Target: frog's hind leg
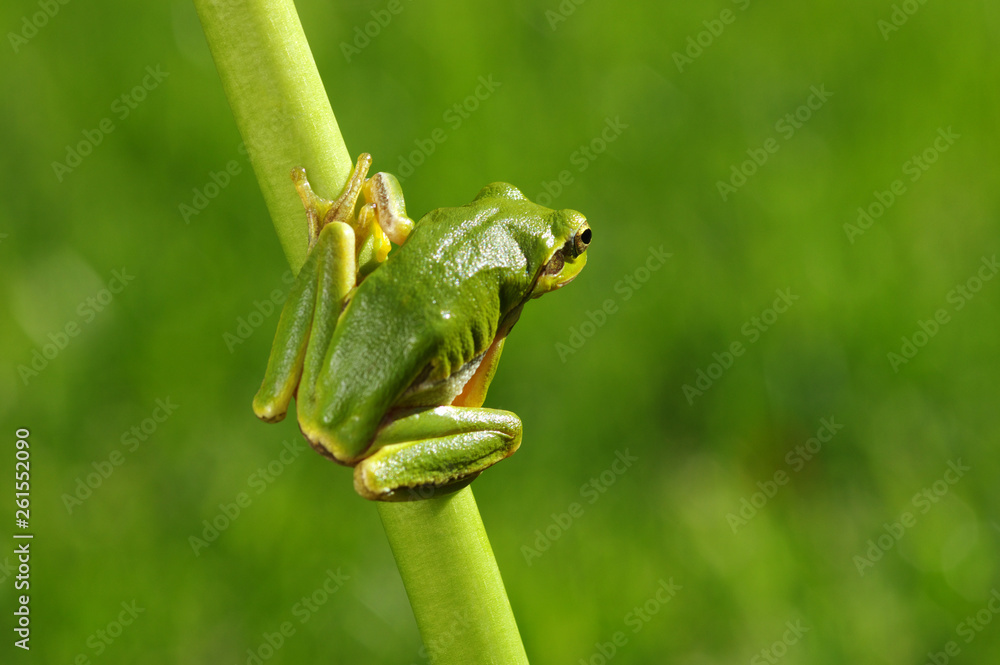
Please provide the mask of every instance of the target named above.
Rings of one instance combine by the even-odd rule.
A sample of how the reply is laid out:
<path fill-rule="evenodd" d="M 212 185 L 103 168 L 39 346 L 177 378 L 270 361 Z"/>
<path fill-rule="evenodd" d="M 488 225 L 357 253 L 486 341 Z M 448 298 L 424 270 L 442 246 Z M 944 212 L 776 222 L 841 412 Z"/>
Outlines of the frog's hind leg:
<path fill-rule="evenodd" d="M 354 483 L 356 491 L 364 497 L 372 500 L 399 501 L 422 499 L 467 483 L 485 469 L 514 453 L 521 442 L 521 422 L 515 414 L 500 410 L 443 406 L 409 415 L 391 422 L 378 433 L 369 455 L 355 466 Z"/>
<path fill-rule="evenodd" d="M 312 253 L 316 258 L 315 277 L 316 281 L 315 302 L 307 348 L 305 349 L 296 401 L 299 426 L 313 448 L 325 456 L 336 459 L 322 429 L 317 427 L 316 384 L 324 369 L 333 336 L 342 310 L 349 294 L 355 285 L 357 277 L 355 254 L 355 237 L 351 226 L 340 222 L 330 222 L 322 230 Z"/>
<path fill-rule="evenodd" d="M 290 292 L 282 311 L 263 382 L 253 401 L 253 407 L 257 416 L 268 422 L 278 422 L 284 418 L 292 397 L 298 391 L 298 400 L 303 398 L 302 385 L 308 386 L 304 394 L 310 395 L 315 375 L 336 324 L 344 298 L 355 282 L 354 240 L 353 232 L 347 224 L 332 222 L 323 228 L 298 277 Z"/>
<path fill-rule="evenodd" d="M 321 372 L 330 343 L 346 298 L 355 285 L 357 276 L 354 250 L 355 238 L 352 228 L 345 223 L 332 222 L 323 228 L 313 253 L 317 255 L 316 274 L 316 304 L 307 348 L 304 359 L 300 390 L 305 389 L 307 395 L 299 395 L 298 400 L 309 399 L 312 395 L 317 378 Z"/>

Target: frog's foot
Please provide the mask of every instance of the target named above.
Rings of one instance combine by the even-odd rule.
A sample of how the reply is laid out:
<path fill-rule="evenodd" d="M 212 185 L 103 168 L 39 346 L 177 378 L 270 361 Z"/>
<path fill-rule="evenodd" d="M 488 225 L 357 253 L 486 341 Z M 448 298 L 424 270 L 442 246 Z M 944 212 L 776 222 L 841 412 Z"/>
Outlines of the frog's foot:
<path fill-rule="evenodd" d="M 365 276 L 385 261 L 391 248 L 390 242 L 377 222 L 374 208 L 366 204 L 359 211 L 356 234 L 356 252 L 359 277 Z"/>
<path fill-rule="evenodd" d="M 379 172 L 366 181 L 363 189 L 366 203 L 364 207 L 368 209 L 374 217 L 384 234 L 393 244 L 400 245 L 404 244 L 414 225 L 414 221 L 406 215 L 405 202 L 400 183 L 392 174 Z"/>
<path fill-rule="evenodd" d="M 415 224 L 406 214 L 404 200 L 401 187 L 395 177 L 387 173 L 377 173 L 365 182 L 363 189 L 366 201 L 359 211 L 356 231 L 359 274 L 362 278 L 376 268 L 386 259 L 391 247 L 390 242 L 402 246 Z"/>
<path fill-rule="evenodd" d="M 358 158 L 357 163 L 343 191 L 336 200 L 325 199 L 315 194 L 307 178 L 305 169 L 301 167 L 292 170 L 291 175 L 293 182 L 307 212 L 309 240 L 309 248 L 313 246 L 323 228 L 332 221 L 345 222 L 354 228 L 356 224 L 354 213 L 357 201 L 366 181 L 366 177 L 372 161 L 371 155 L 363 152 Z"/>
<path fill-rule="evenodd" d="M 373 452 L 355 466 L 354 487 L 360 495 L 371 500 L 394 501 L 416 500 L 453 490 L 469 482 L 485 469 L 514 453 L 521 442 L 521 421 L 513 413 L 491 409 L 444 406 L 416 413 L 393 421 L 380 431 L 372 447 Z"/>

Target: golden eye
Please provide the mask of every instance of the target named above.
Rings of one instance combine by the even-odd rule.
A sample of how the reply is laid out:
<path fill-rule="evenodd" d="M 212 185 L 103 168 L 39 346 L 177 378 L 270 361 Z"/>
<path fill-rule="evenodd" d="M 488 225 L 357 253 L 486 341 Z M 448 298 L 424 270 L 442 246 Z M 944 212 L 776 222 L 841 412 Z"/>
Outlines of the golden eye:
<path fill-rule="evenodd" d="M 582 230 L 578 232 L 574 238 L 573 245 L 575 255 L 577 256 L 583 253 L 587 248 L 591 240 L 592 232 L 589 226 L 584 226 Z"/>

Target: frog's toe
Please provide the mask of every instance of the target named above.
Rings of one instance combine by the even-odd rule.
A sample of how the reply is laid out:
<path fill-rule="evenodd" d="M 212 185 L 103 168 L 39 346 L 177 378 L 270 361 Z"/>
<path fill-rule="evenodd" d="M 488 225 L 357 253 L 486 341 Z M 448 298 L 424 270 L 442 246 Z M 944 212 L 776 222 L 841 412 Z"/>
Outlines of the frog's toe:
<path fill-rule="evenodd" d="M 415 223 L 406 215 L 405 201 L 401 186 L 396 177 L 388 173 L 378 172 L 364 184 L 364 193 L 367 204 L 373 211 L 379 226 L 390 241 L 398 246 L 404 244 Z"/>
<path fill-rule="evenodd" d="M 256 416 L 262 420 L 269 423 L 276 423 L 282 421 L 285 417 L 287 412 L 288 402 L 283 399 L 284 396 L 280 394 L 274 394 L 262 387 L 253 400 L 252 408 Z"/>
<path fill-rule="evenodd" d="M 278 412 L 265 409 L 258 409 L 256 405 L 254 405 L 254 411 L 258 418 L 259 418 L 265 422 L 273 424 L 283 421 L 287 412 L 285 411 Z"/>

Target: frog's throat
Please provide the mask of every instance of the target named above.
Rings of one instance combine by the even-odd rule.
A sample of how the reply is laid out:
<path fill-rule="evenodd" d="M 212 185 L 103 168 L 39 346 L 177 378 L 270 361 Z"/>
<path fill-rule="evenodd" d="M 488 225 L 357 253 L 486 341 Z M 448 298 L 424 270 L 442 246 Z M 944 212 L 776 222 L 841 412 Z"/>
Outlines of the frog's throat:
<path fill-rule="evenodd" d="M 561 264 L 556 272 L 549 272 L 553 266 L 554 259 L 541 270 L 530 293 L 530 298 L 536 298 L 546 293 L 557 290 L 574 280 L 582 270 L 587 261 L 587 254 L 583 253 L 571 260 L 566 260 L 560 256 Z"/>

